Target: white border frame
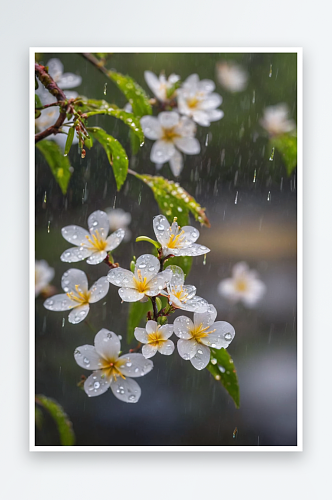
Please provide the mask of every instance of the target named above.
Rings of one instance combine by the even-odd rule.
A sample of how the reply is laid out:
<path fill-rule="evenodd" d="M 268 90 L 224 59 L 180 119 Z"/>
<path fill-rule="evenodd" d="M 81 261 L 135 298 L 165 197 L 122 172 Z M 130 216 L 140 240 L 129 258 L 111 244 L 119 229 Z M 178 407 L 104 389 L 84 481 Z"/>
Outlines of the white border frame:
<path fill-rule="evenodd" d="M 221 451 L 230 452 L 266 452 L 303 451 L 303 48 L 297 47 L 135 47 L 30 47 L 29 90 L 29 101 L 30 105 L 29 118 L 29 218 L 29 329 L 30 345 L 29 354 L 29 450 L 38 452 L 51 451 L 71 452 L 94 451 L 158 452 L 162 451 L 169 452 L 177 451 L 184 452 L 192 451 L 199 452 L 217 452 Z M 35 446 L 35 296 L 34 285 L 35 262 L 35 151 L 34 142 L 35 128 L 33 111 L 34 107 L 34 89 L 35 74 L 34 69 L 35 53 L 55 53 L 108 52 L 127 53 L 148 52 L 201 53 L 297 53 L 297 152 L 298 156 L 297 175 L 297 239 L 298 243 L 297 254 L 297 415 L 297 446 L 291 446 L 160 446 L 75 446 L 71 447 L 55 446 Z"/>

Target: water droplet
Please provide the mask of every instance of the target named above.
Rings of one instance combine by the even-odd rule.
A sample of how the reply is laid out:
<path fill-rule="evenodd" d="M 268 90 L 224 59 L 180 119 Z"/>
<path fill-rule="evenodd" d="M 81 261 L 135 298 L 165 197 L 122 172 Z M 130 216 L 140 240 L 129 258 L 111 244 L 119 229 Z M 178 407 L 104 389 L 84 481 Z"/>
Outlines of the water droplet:
<path fill-rule="evenodd" d="M 269 160 L 269 161 L 273 161 L 275 152 L 275 148 L 273 146 L 271 153 Z"/>
<path fill-rule="evenodd" d="M 77 348 L 74 353 L 76 355 L 80 355 L 81 353 Z"/>
<path fill-rule="evenodd" d="M 100 386 L 100 384 L 97 380 L 93 385 L 94 389 L 98 389 Z"/>
<path fill-rule="evenodd" d="M 268 192 L 267 201 L 271 201 L 271 192 L 270 191 Z"/>
<path fill-rule="evenodd" d="M 269 76 L 271 79 L 272 75 L 272 64 L 270 64 Z"/>
<path fill-rule="evenodd" d="M 142 264 L 144 263 L 140 264 L 139 267 L 138 265 L 139 269 L 143 269 L 146 268 L 146 264 Z"/>
<path fill-rule="evenodd" d="M 122 336 L 120 335 L 118 335 L 118 339 L 121 340 L 122 340 Z"/>
<path fill-rule="evenodd" d="M 197 354 L 202 355 L 203 353 L 204 352 L 200 349 L 198 349 L 197 352 Z"/>
<path fill-rule="evenodd" d="M 126 365 L 127 367 L 131 367 L 132 365 L 132 363 L 131 362 L 127 362 Z"/>
<path fill-rule="evenodd" d="M 107 81 L 104 85 L 104 92 L 103 90 L 104 95 L 107 95 Z"/>
<path fill-rule="evenodd" d="M 237 204 L 238 202 L 238 192 L 237 190 L 234 203 Z"/>
<path fill-rule="evenodd" d="M 136 396 L 134 395 L 130 395 L 128 399 L 130 400 L 128 401 L 135 401 L 136 400 Z"/>
<path fill-rule="evenodd" d="M 219 381 L 221 379 L 220 375 L 216 375 L 215 378 L 215 379 Z"/>
<path fill-rule="evenodd" d="M 160 231 L 164 231 L 165 227 L 161 224 L 157 226 L 157 229 Z"/>
<path fill-rule="evenodd" d="M 153 266 L 152 266 L 148 268 L 148 271 L 151 272 L 155 271 L 155 267 Z"/>
<path fill-rule="evenodd" d="M 206 254 L 204 254 L 203 261 L 203 265 L 206 265 Z"/>
<path fill-rule="evenodd" d="M 217 364 L 217 360 L 215 358 L 211 358 L 211 362 L 213 365 Z"/>
<path fill-rule="evenodd" d="M 253 181 L 254 184 L 256 181 L 256 173 L 257 173 L 255 168 L 254 172 L 254 176 Z"/>
<path fill-rule="evenodd" d="M 47 231 L 49 234 L 50 232 L 50 226 L 51 222 L 49 221 L 48 220 Z"/>
<path fill-rule="evenodd" d="M 231 333 L 227 332 L 229 333 L 225 333 L 224 338 L 227 340 L 231 340 L 232 338 L 232 337 Z"/>
<path fill-rule="evenodd" d="M 89 359 L 85 357 L 84 356 L 83 362 L 87 365 L 91 364 L 90 363 Z"/>

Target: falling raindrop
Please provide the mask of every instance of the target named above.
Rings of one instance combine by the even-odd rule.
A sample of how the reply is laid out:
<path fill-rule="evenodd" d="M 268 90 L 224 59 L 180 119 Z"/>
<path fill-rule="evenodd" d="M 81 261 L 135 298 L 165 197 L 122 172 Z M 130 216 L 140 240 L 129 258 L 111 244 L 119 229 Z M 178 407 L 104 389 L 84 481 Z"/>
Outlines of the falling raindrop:
<path fill-rule="evenodd" d="M 238 202 L 238 192 L 237 190 L 234 203 L 237 204 Z"/>
<path fill-rule="evenodd" d="M 270 64 L 269 76 L 271 79 L 272 75 L 272 64 Z"/>
<path fill-rule="evenodd" d="M 66 326 L 65 325 L 65 318 L 63 318 L 62 321 L 62 327 Z"/>
<path fill-rule="evenodd" d="M 205 146 L 208 146 L 209 140 L 209 134 L 207 134 L 206 137 L 205 142 Z"/>
<path fill-rule="evenodd" d="M 233 438 L 236 438 L 238 433 L 238 429 L 236 426 L 233 432 Z"/>
<path fill-rule="evenodd" d="M 48 221 L 47 229 L 47 233 L 50 233 L 50 227 L 51 221 Z"/>
<path fill-rule="evenodd" d="M 256 181 L 256 176 L 257 172 L 255 168 L 254 172 L 253 183 L 257 182 Z"/>
<path fill-rule="evenodd" d="M 255 96 L 255 91 L 254 89 L 252 99 L 252 103 L 255 104 L 256 94 Z"/>
<path fill-rule="evenodd" d="M 268 192 L 267 201 L 271 201 L 271 192 L 270 191 Z"/>
<path fill-rule="evenodd" d="M 104 85 L 104 92 L 103 90 L 104 95 L 107 95 L 107 81 Z"/>
<path fill-rule="evenodd" d="M 204 254 L 203 261 L 203 265 L 206 265 L 206 256 L 207 258 L 206 254 Z"/>
<path fill-rule="evenodd" d="M 46 208 L 47 196 L 47 192 L 45 191 L 43 200 L 42 207 L 43 208 L 45 209 Z"/>
<path fill-rule="evenodd" d="M 275 149 L 273 146 L 271 153 L 269 160 L 269 161 L 273 161 L 274 157 Z"/>

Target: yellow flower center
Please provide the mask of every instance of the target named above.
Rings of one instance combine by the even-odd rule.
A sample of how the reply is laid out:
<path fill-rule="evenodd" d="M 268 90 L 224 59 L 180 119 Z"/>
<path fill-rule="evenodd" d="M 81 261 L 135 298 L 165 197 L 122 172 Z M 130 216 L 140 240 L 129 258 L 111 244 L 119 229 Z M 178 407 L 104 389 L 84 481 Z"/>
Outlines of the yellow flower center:
<path fill-rule="evenodd" d="M 163 128 L 163 133 L 162 140 L 169 142 L 173 142 L 175 138 L 181 137 L 180 136 L 176 130 L 176 127 L 172 127 L 170 128 L 166 128 L 168 129 Z"/>
<path fill-rule="evenodd" d="M 184 291 L 182 286 L 177 286 L 176 289 L 172 290 L 172 294 L 181 302 L 186 302 L 188 295 L 188 293 Z"/>
<path fill-rule="evenodd" d="M 76 302 L 80 305 L 84 305 L 89 304 L 91 294 L 92 293 L 87 290 L 83 291 L 84 292 L 79 291 L 79 285 L 75 285 L 76 292 L 70 291 L 72 292 L 67 293 L 67 296 L 72 300 Z"/>
<path fill-rule="evenodd" d="M 194 97 L 192 97 L 187 100 L 187 106 L 192 109 L 192 108 L 196 108 L 198 103 L 199 103 L 199 98 L 198 100 L 196 96 Z"/>
<path fill-rule="evenodd" d="M 200 338 L 201 339 L 208 336 L 210 334 L 217 330 L 214 330 L 208 331 L 209 326 L 203 328 L 203 324 L 201 323 L 198 325 L 194 325 L 193 329 L 189 330 L 189 331 L 192 336 L 192 338 L 198 342 L 200 342 Z"/>
<path fill-rule="evenodd" d="M 165 341 L 165 340 L 161 332 L 158 331 L 160 327 L 160 325 L 158 325 L 157 331 L 147 335 L 148 337 L 148 341 L 147 343 L 153 346 L 157 347 Z"/>
<path fill-rule="evenodd" d="M 240 292 L 244 292 L 247 291 L 248 287 L 246 280 L 240 279 L 236 281 L 235 286 L 236 291 Z"/>
<path fill-rule="evenodd" d="M 137 291 L 141 293 L 144 293 L 149 290 L 149 287 L 147 283 L 147 279 L 146 277 L 142 278 L 142 275 L 140 270 L 137 270 L 138 280 L 134 275 L 133 282 L 134 280 L 134 285 Z"/>
<path fill-rule="evenodd" d="M 86 239 L 87 239 L 91 246 L 90 248 L 91 250 L 104 251 L 107 246 L 107 242 L 99 233 L 97 229 L 90 237 L 86 234 Z"/>
<path fill-rule="evenodd" d="M 184 231 L 182 230 L 179 234 L 175 235 L 173 234 L 171 235 L 168 244 L 167 242 L 167 247 L 170 248 L 180 248 L 184 240 L 185 240 Z"/>
<path fill-rule="evenodd" d="M 122 373 L 120 369 L 126 361 L 127 360 L 121 359 L 123 360 L 117 359 L 104 359 L 103 362 L 102 367 L 101 365 L 102 376 L 108 378 L 113 378 L 115 382 L 117 378 L 117 377 L 121 377 L 122 379 L 126 379 L 126 378 Z"/>

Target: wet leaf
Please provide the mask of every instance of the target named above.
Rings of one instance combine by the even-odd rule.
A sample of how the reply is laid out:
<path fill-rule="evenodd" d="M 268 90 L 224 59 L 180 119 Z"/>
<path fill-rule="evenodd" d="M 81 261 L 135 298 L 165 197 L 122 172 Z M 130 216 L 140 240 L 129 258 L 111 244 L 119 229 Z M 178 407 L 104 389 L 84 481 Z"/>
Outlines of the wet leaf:
<path fill-rule="evenodd" d="M 91 136 L 97 140 L 102 145 L 106 152 L 109 162 L 112 166 L 118 190 L 121 188 L 126 179 L 128 170 L 128 158 L 126 152 L 122 146 L 117 139 L 106 133 L 103 129 L 96 127 L 89 127 L 87 129 Z"/>
<path fill-rule="evenodd" d="M 288 176 L 290 176 L 297 165 L 297 137 L 289 134 L 285 134 L 274 138 L 270 140 L 271 147 L 275 147 L 278 151 L 282 157 L 285 164 Z"/>
<path fill-rule="evenodd" d="M 179 184 L 161 177 L 135 173 L 135 175 L 149 186 L 152 190 L 160 209 L 170 222 L 172 222 L 174 217 L 177 217 L 179 225 L 182 226 L 189 224 L 189 212 L 191 212 L 197 221 L 210 228 L 210 223 L 205 213 L 205 209 L 200 206 L 193 197 L 184 190 Z"/>
<path fill-rule="evenodd" d="M 227 350 L 222 348 L 218 350 L 214 349 L 211 349 L 211 360 L 218 361 L 215 365 L 210 362 L 207 368 L 216 380 L 219 380 L 233 400 L 237 409 L 240 405 L 240 396 L 238 380 L 236 370 L 230 355 Z"/>
<path fill-rule="evenodd" d="M 35 96 L 35 107 L 38 108 L 42 108 L 43 106 L 39 97 L 36 93 Z"/>
<path fill-rule="evenodd" d="M 137 117 L 141 117 L 145 115 L 152 115 L 152 108 L 150 103 L 149 98 L 145 92 L 131 77 L 127 76 L 109 70 L 108 74 L 111 79 L 116 83 L 119 88 L 124 94 L 131 105 L 134 113 Z"/>
<path fill-rule="evenodd" d="M 35 399 L 37 404 L 43 407 L 52 417 L 56 424 L 59 433 L 61 445 L 66 446 L 70 446 L 74 445 L 75 439 L 74 430 L 73 432 L 72 424 L 67 415 L 64 411 L 61 405 L 54 400 L 43 395 L 37 395 Z"/>
<path fill-rule="evenodd" d="M 67 138 L 65 146 L 64 154 L 67 155 L 69 152 L 73 141 L 75 130 L 75 128 L 73 127 L 71 127 L 68 132 Z"/>
<path fill-rule="evenodd" d="M 150 299 L 146 302 L 141 302 L 139 301 L 130 303 L 128 320 L 127 327 L 127 341 L 128 345 L 134 338 L 134 331 L 136 327 L 144 327 L 146 323 L 146 318 L 148 311 L 152 310 L 152 305 Z"/>
<path fill-rule="evenodd" d="M 66 194 L 69 182 L 71 175 L 70 168 L 71 166 L 68 157 L 64 155 L 59 145 L 55 141 L 51 140 L 44 139 L 36 144 L 36 146 L 43 155 L 48 163 L 53 174 L 57 182 L 61 189 L 63 194 Z"/>

